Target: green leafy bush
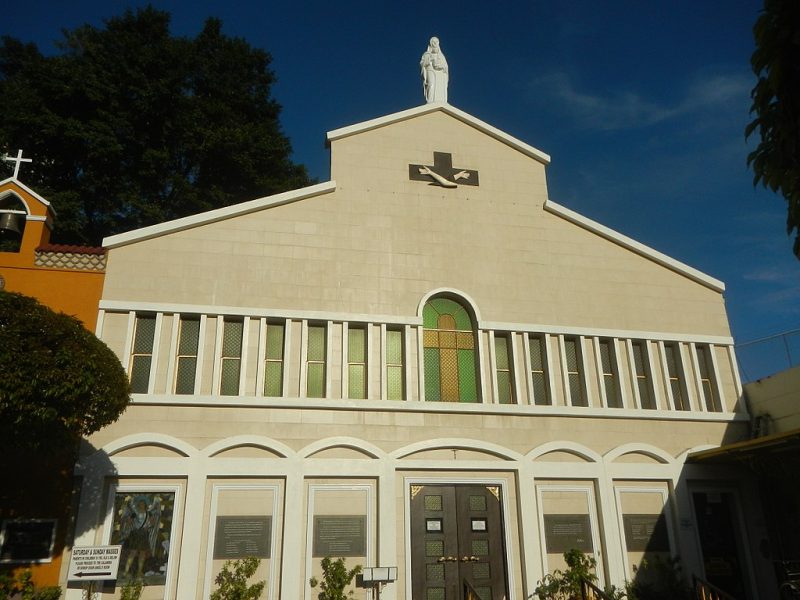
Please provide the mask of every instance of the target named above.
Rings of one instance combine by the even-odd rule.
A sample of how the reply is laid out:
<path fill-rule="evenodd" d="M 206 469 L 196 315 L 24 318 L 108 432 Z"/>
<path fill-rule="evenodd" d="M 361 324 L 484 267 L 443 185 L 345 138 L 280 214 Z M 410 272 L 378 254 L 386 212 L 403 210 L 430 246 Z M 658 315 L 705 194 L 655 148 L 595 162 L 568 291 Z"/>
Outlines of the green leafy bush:
<path fill-rule="evenodd" d="M 266 585 L 266 580 L 253 584 L 248 584 L 248 579 L 254 575 L 260 563 L 260 559 L 253 557 L 248 557 L 234 561 L 226 561 L 221 571 L 214 580 L 219 588 L 210 595 L 210 600 L 257 600 L 261 595 Z"/>
<path fill-rule="evenodd" d="M 335 560 L 328 557 L 324 557 L 321 562 L 323 573 L 322 581 L 317 580 L 314 576 L 310 579 L 309 584 L 313 587 L 320 586 L 320 592 L 318 595 L 318 600 L 347 600 L 353 597 L 353 590 L 345 594 L 345 589 L 350 586 L 353 580 L 361 571 L 361 566 L 357 565 L 351 570 L 346 569 L 345 558 L 341 557 Z"/>

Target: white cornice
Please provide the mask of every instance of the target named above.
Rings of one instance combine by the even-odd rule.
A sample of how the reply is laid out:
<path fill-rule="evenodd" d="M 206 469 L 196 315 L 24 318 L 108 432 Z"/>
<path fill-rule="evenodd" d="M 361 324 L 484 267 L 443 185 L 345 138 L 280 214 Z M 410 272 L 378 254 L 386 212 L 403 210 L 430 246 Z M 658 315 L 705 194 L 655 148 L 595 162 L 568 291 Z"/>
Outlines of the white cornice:
<path fill-rule="evenodd" d="M 33 190 L 24 184 L 14 177 L 11 177 L 4 180 L 0 181 L 0 187 L 10 183 L 20 188 L 40 202 L 51 210 L 55 215 L 55 209 L 52 207 L 50 202 Z"/>
<path fill-rule="evenodd" d="M 594 233 L 599 235 L 657 263 L 671 270 L 687 277 L 717 292 L 724 292 L 725 284 L 721 281 L 626 236 L 548 199 L 544 202 L 544 209 Z"/>
<path fill-rule="evenodd" d="M 128 232 L 104 238 L 103 246 L 108 249 L 114 248 L 184 230 L 228 219 L 234 217 L 328 193 L 335 191 L 336 187 L 336 181 L 329 181 L 299 189 L 260 198 L 146 227 Z"/>
<path fill-rule="evenodd" d="M 338 129 L 327 132 L 327 143 L 340 139 L 433 112 L 440 111 L 449 115 L 504 143 L 528 156 L 533 158 L 545 165 L 550 165 L 550 156 L 541 151 L 465 112 L 445 103 L 431 103 Z"/>

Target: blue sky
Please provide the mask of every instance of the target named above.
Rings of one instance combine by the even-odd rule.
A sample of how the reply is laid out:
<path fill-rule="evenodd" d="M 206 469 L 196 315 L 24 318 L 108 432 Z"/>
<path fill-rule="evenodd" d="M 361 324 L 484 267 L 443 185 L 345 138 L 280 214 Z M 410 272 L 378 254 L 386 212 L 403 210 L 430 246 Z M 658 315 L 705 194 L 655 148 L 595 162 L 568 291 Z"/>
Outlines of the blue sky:
<path fill-rule="evenodd" d="M 198 0 L 190 2 L 156 1 L 152 4 L 173 14 L 173 34 L 194 36 L 208 16 L 221 17 L 225 32 L 271 52 L 278 80 L 273 94 L 283 106 L 282 124 L 293 145 L 295 158 L 320 180 L 329 179 L 329 159 L 323 136 L 330 130 L 422 104 L 418 62 L 430 36 L 438 35 L 450 66 L 450 103 L 551 155 L 552 163 L 547 171 L 551 199 L 727 283 L 725 298 L 734 337 L 742 342 L 800 328 L 800 262 L 791 255 L 791 239 L 785 235 L 785 204 L 780 196 L 753 186 L 745 155 L 755 145 L 744 141 L 754 77 L 748 65 L 753 46 L 751 29 L 762 4 L 756 0 L 676 0 L 665 2 L 571 0 L 567 2 L 523 1 L 398 2 L 249 0 L 223 3 Z M 0 32 L 35 43 L 50 53 L 62 29 L 101 21 L 144 2 L 89 1 L 49 2 L 31 0 L 4 11 Z M 767 374 L 755 364 L 745 370 L 745 377 Z M 779 352 L 766 370 L 784 368 Z"/>

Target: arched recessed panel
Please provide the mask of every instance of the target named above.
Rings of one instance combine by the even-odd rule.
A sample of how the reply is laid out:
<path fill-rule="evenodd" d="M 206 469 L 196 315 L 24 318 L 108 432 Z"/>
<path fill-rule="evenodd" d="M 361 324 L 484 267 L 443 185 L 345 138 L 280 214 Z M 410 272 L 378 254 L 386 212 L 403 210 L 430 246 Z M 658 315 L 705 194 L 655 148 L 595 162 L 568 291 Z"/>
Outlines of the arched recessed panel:
<path fill-rule="evenodd" d="M 535 460 L 535 462 L 561 462 L 584 463 L 591 462 L 585 456 L 566 450 L 555 450 L 557 451 L 552 451 L 539 456 Z"/>
<path fill-rule="evenodd" d="M 215 458 L 284 458 L 280 454 L 266 447 L 258 445 L 243 444 L 243 445 L 236 446 L 224 449 L 211 456 Z"/>
<path fill-rule="evenodd" d="M 322 449 L 311 454 L 308 458 L 335 459 L 373 459 L 374 457 L 358 448 L 342 446 L 335 446 Z"/>
<path fill-rule="evenodd" d="M 167 446 L 155 444 L 142 444 L 128 447 L 121 450 L 111 455 L 116 458 L 126 458 L 130 457 L 141 458 L 149 458 L 154 457 L 165 458 L 184 457 L 186 456 L 176 449 Z"/>

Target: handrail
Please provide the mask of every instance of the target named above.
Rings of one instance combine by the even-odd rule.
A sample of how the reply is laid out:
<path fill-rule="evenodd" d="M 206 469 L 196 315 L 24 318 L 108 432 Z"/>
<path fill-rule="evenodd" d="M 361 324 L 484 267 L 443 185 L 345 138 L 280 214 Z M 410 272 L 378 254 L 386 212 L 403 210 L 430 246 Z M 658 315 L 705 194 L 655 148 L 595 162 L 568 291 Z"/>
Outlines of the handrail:
<path fill-rule="evenodd" d="M 609 596 L 592 583 L 585 579 L 581 579 L 581 600 L 612 600 Z"/>
<path fill-rule="evenodd" d="M 693 586 L 697 600 L 736 600 L 735 597 L 710 583 L 694 575 L 693 578 Z"/>

